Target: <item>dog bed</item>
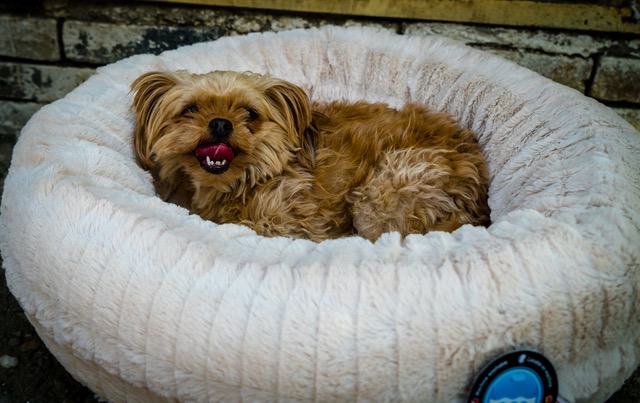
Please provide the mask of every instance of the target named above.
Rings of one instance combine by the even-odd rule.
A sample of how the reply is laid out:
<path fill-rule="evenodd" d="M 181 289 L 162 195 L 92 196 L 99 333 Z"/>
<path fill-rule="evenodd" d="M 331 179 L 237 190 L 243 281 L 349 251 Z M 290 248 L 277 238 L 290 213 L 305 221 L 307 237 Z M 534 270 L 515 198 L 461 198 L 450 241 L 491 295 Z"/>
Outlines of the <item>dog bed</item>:
<path fill-rule="evenodd" d="M 224 38 L 155 55 L 140 55 L 106 66 L 63 99 L 43 108 L 28 122 L 19 139 L 5 185 L 1 214 L 1 245 L 8 284 L 47 346 L 75 378 L 109 401 L 347 401 L 358 400 L 462 402 L 475 374 L 495 355 L 522 348 L 539 351 L 553 363 L 558 374 L 560 395 L 565 401 L 600 402 L 617 390 L 640 362 L 640 134 L 609 109 L 571 90 L 504 60 L 444 38 L 403 36 L 375 28 L 322 28 Z M 387 233 L 374 243 L 355 237 L 322 242 L 260 237 L 244 226 L 209 223 L 155 196 L 150 175 L 136 166 L 132 148 L 133 115 L 130 82 L 148 70 L 199 71 L 226 69 L 270 73 L 303 86 L 316 101 L 337 99 L 385 101 L 397 107 L 409 99 L 453 114 L 462 125 L 475 131 L 491 169 L 490 202 L 493 224 L 488 228 L 465 226 L 452 233 L 437 232 L 404 238 Z"/>

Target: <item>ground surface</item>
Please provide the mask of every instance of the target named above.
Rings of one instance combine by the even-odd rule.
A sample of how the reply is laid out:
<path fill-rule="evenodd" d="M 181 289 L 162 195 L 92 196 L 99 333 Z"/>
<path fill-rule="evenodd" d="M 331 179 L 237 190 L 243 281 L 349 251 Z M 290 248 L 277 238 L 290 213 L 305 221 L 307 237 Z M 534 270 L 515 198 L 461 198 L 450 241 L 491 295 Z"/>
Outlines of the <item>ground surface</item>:
<path fill-rule="evenodd" d="M 92 392 L 74 380 L 48 351 L 39 338 L 33 328 L 26 319 L 20 306 L 10 293 L 6 284 L 4 270 L 0 270 L 0 403 L 50 403 L 90 403 L 97 402 Z M 639 369 L 619 392 L 606 403 L 640 403 L 640 371 Z M 17 359 L 17 365 L 12 368 L 5 368 L 1 365 L 3 355 Z"/>
<path fill-rule="evenodd" d="M 17 302 L 8 290 L 5 280 L 4 270 L 0 270 L 0 403 L 42 403 L 46 402 L 75 403 L 85 403 L 98 401 L 94 398 L 93 393 L 75 381 L 49 352 L 40 340 L 33 328 L 27 320 Z M 14 368 L 4 368 L 1 364 L 5 356 L 16 358 L 18 363 Z"/>

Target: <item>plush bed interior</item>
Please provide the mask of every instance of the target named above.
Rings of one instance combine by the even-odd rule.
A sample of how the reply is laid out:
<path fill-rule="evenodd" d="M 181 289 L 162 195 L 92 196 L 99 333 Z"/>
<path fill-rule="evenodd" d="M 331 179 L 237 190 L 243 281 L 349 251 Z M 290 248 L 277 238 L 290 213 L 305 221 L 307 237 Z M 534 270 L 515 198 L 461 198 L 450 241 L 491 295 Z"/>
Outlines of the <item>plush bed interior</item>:
<path fill-rule="evenodd" d="M 105 67 L 63 99 L 41 109 L 26 126 L 16 146 L 2 201 L 0 240 L 8 284 L 48 347 L 73 375 L 108 400 L 369 400 L 462 401 L 473 375 L 493 356 L 517 348 L 531 348 L 546 354 L 558 371 L 561 396 L 567 401 L 601 401 L 614 392 L 640 363 L 639 265 L 640 257 L 640 135 L 612 111 L 572 90 L 504 60 L 443 38 L 406 37 L 373 28 L 328 28 L 249 35 L 193 45 L 158 55 L 139 55 Z M 130 83 L 145 71 L 179 69 L 201 72 L 213 70 L 248 70 L 282 77 L 303 87 L 315 101 L 336 99 L 384 101 L 396 107 L 409 100 L 452 113 L 462 126 L 474 129 L 490 167 L 492 224 L 489 228 L 465 226 L 451 234 L 438 232 L 402 238 L 388 233 L 374 243 L 355 237 L 322 242 L 260 237 L 244 226 L 209 223 L 155 197 L 150 175 L 136 166 L 131 143 L 134 121 Z"/>

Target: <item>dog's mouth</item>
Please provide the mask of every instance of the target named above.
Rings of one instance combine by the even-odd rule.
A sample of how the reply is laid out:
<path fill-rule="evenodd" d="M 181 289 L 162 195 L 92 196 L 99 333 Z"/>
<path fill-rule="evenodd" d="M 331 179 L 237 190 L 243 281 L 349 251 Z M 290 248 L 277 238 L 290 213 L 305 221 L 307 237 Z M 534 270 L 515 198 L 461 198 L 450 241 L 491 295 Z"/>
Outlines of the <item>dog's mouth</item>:
<path fill-rule="evenodd" d="M 235 158 L 236 154 L 233 148 L 226 144 L 222 143 L 217 143 L 215 144 L 208 144 L 200 146 L 195 150 L 195 155 L 203 169 L 208 172 L 214 174 L 220 174 L 226 172 L 229 168 L 233 159 Z"/>

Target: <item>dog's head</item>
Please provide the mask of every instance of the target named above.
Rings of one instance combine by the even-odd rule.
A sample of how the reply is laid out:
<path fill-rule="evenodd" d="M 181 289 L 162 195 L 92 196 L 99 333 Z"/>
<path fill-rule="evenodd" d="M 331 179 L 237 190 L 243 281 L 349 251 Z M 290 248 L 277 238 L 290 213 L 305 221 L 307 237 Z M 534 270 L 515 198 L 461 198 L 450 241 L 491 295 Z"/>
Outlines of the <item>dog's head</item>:
<path fill-rule="evenodd" d="M 185 71 L 171 72 L 149 72 L 137 78 L 131 86 L 135 94 L 133 105 L 137 116 L 134 140 L 137 161 L 142 168 L 152 171 L 163 181 L 182 175 L 189 177 L 194 187 L 212 187 L 220 191 L 229 192 L 239 185 L 252 186 L 278 174 L 289 164 L 296 163 L 310 169 L 314 163 L 314 132 L 311 128 L 312 114 L 307 95 L 296 85 L 265 75 L 220 71 L 203 74 L 192 74 Z"/>

